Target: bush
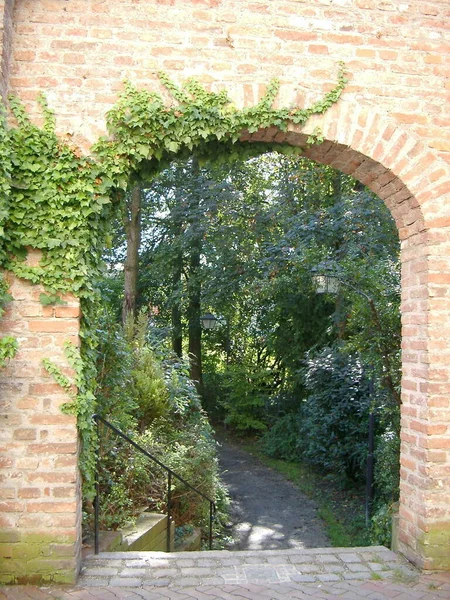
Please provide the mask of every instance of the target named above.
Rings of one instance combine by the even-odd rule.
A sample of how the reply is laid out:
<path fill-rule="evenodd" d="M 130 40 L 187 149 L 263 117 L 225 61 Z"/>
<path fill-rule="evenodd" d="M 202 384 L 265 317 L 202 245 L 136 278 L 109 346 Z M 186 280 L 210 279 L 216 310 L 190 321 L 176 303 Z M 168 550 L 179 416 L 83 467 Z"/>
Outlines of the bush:
<path fill-rule="evenodd" d="M 299 412 L 300 434 L 302 456 L 311 463 L 336 473 L 344 473 L 350 479 L 360 479 L 363 475 L 366 463 L 368 431 L 368 420 L 370 404 L 369 383 L 363 372 L 362 366 L 357 357 L 346 353 L 337 348 L 325 348 L 317 356 L 308 358 L 304 376 L 308 396 L 302 404 Z"/>
<path fill-rule="evenodd" d="M 226 414 L 225 423 L 240 432 L 261 432 L 267 430 L 266 419 L 266 409 L 268 402 L 268 394 L 263 390 L 270 379 L 270 374 L 264 369 L 257 369 L 253 366 L 243 364 L 230 366 L 226 373 L 226 392 L 223 404 Z"/>
<path fill-rule="evenodd" d="M 132 388 L 132 393 L 137 406 L 135 414 L 138 420 L 138 425 L 141 432 L 150 426 L 155 419 L 165 416 L 169 410 L 169 393 L 164 381 L 163 372 L 152 351 L 148 346 L 143 345 L 134 348 L 134 364 L 131 372 Z"/>
<path fill-rule="evenodd" d="M 392 506 L 385 504 L 379 506 L 371 520 L 370 535 L 370 542 L 374 545 L 382 545 L 389 548 L 391 544 L 392 534 Z"/>
<path fill-rule="evenodd" d="M 260 445 L 263 452 L 271 457 L 288 461 L 296 461 L 300 459 L 301 455 L 299 440 L 300 436 L 300 429 L 297 415 L 293 414 L 288 414 L 279 418 L 270 429 L 263 436 L 260 441 Z"/>
<path fill-rule="evenodd" d="M 212 423 L 224 422 L 226 415 L 226 411 L 223 402 L 226 395 L 226 373 L 218 371 L 209 371 L 203 373 L 203 381 L 202 404 L 208 415 Z"/>
<path fill-rule="evenodd" d="M 375 485 L 375 491 L 374 514 L 371 521 L 371 530 L 370 535 L 372 543 L 382 545 L 389 547 L 391 543 L 392 525 L 392 508 L 399 498 L 400 450 L 400 438 L 397 432 L 392 427 L 377 438 L 375 453 L 375 469 L 374 473 Z"/>
<path fill-rule="evenodd" d="M 400 438 L 397 432 L 392 429 L 389 429 L 381 435 L 377 437 L 375 451 L 375 466 L 374 473 L 376 493 L 376 501 L 380 504 L 392 504 L 398 501 L 399 495 L 400 459 Z"/>
<path fill-rule="evenodd" d="M 127 434 L 150 453 L 213 500 L 217 499 L 223 510 L 227 501 L 225 489 L 219 479 L 215 443 L 210 426 L 195 388 L 188 375 L 188 365 L 163 347 L 151 347 L 146 340 L 147 325 L 140 317 L 136 328 L 128 324 L 125 334 L 119 325 L 104 326 L 103 344 L 100 349 L 98 398 L 100 414 Z M 165 513 L 167 498 L 167 473 L 105 427 L 101 436 L 101 519 L 103 527 L 117 529 L 147 506 Z M 206 525 L 209 518 L 209 504 L 174 478 L 172 488 L 172 511 L 176 524 Z"/>

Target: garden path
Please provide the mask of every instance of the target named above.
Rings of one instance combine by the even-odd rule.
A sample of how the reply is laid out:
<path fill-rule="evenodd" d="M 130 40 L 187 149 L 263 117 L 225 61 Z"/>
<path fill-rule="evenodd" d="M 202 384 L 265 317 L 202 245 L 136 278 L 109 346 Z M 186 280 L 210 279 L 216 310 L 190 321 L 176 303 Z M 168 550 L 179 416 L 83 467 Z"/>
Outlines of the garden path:
<path fill-rule="evenodd" d="M 231 550 L 269 550 L 295 548 L 316 548 L 330 546 L 323 523 L 318 514 L 316 504 L 280 474 L 260 462 L 257 458 L 234 443 L 223 433 L 217 434 L 219 461 L 223 480 L 228 488 L 231 498 L 231 522 L 230 532 L 234 541 L 226 547 Z"/>

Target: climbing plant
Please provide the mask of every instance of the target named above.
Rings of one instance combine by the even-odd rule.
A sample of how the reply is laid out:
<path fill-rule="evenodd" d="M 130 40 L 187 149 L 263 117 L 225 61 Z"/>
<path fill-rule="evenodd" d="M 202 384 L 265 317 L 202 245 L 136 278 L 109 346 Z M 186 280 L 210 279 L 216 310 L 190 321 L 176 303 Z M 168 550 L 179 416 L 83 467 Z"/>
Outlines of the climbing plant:
<path fill-rule="evenodd" d="M 208 91 L 192 78 L 178 88 L 164 73 L 160 73 L 160 80 L 174 100 L 168 104 L 158 92 L 142 90 L 127 82 L 116 104 L 107 115 L 108 136 L 102 138 L 94 145 L 90 156 L 84 156 L 79 149 L 58 138 L 55 132 L 55 119 L 43 96 L 38 97 L 43 117 L 43 126 L 32 123 L 19 99 L 10 98 L 10 109 L 16 124 L 8 128 L 3 114 L 0 126 L 0 266 L 18 276 L 45 287 L 48 295 L 58 301 L 60 294 L 73 293 L 83 301 L 82 346 L 81 360 L 83 377 L 78 374 L 76 383 L 86 398 L 95 398 L 85 390 L 93 389 L 95 373 L 93 369 L 95 340 L 93 336 L 96 297 L 95 280 L 101 268 L 101 252 L 108 240 L 108 226 L 132 180 L 147 177 L 161 168 L 176 155 L 192 153 L 209 157 L 234 154 L 239 148 L 238 140 L 244 131 L 252 132 L 270 127 L 286 130 L 290 123 L 304 125 L 311 115 L 324 113 L 338 100 L 346 84 L 344 66 L 340 64 L 336 85 L 317 102 L 308 108 L 287 107 L 274 109 L 273 104 L 279 89 L 278 80 L 271 81 L 264 96 L 255 106 L 239 109 L 231 102 L 225 90 L 218 93 Z M 74 404 L 81 432 L 85 437 L 84 453 L 89 452 L 90 426 L 87 421 L 91 412 L 83 402 Z M 41 252 L 39 264 L 31 267 L 25 260 L 30 247 Z M 81 466 L 90 464 L 85 455 Z M 48 362 L 46 367 L 56 375 Z"/>

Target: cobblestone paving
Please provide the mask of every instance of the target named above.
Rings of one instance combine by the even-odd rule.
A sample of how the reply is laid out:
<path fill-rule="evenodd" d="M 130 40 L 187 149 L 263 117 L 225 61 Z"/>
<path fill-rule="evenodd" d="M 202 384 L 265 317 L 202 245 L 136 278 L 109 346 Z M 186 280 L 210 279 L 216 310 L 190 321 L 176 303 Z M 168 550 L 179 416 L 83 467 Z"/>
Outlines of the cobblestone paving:
<path fill-rule="evenodd" d="M 164 600 L 217 600 L 236 599 L 261 600 L 296 599 L 301 600 L 314 598 L 354 600 L 367 598 L 371 600 L 427 600 L 450 599 L 450 573 L 422 574 L 397 555 L 382 547 L 344 549 L 332 548 L 235 552 L 223 551 L 178 553 L 169 555 L 158 553 L 112 553 L 86 557 L 77 587 L 39 587 L 21 586 L 0 588 L 0 600 Z"/>

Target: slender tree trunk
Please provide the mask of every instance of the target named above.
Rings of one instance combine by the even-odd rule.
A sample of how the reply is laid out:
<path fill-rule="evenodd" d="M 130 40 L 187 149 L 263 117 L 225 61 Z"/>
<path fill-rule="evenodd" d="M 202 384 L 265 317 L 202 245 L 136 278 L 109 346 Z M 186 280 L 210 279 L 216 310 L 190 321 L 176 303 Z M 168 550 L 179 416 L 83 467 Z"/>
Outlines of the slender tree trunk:
<path fill-rule="evenodd" d="M 183 258 L 181 249 L 177 254 L 173 264 L 172 279 L 172 294 L 173 296 L 171 313 L 172 335 L 172 348 L 177 356 L 182 357 L 182 320 L 181 301 L 180 294 L 182 282 Z"/>
<path fill-rule="evenodd" d="M 196 384 L 197 389 L 201 390 L 203 382 L 202 377 L 201 337 L 202 330 L 200 321 L 201 311 L 201 306 L 200 297 L 201 293 L 200 272 L 200 247 L 197 245 L 191 249 L 190 264 L 189 293 L 188 318 L 189 328 L 189 345 L 190 367 L 190 377 Z"/>
<path fill-rule="evenodd" d="M 124 324 L 129 315 L 135 316 L 139 265 L 139 253 L 141 238 L 141 190 L 138 185 L 132 191 L 131 198 L 128 202 L 124 218 L 124 224 L 127 245 L 125 265 L 124 266 L 124 297 L 122 311 L 122 319 Z"/>
<path fill-rule="evenodd" d="M 198 182 L 195 182 L 191 200 L 190 213 L 190 226 L 193 232 L 190 250 L 189 265 L 188 298 L 189 351 L 190 367 L 190 377 L 194 382 L 200 394 L 203 386 L 202 369 L 201 342 L 201 336 L 202 332 L 200 319 L 201 315 L 201 264 L 202 234 L 199 222 L 200 190 L 198 190 Z M 192 164 L 192 180 L 198 178 L 199 170 L 198 163 L 194 157 Z"/>

